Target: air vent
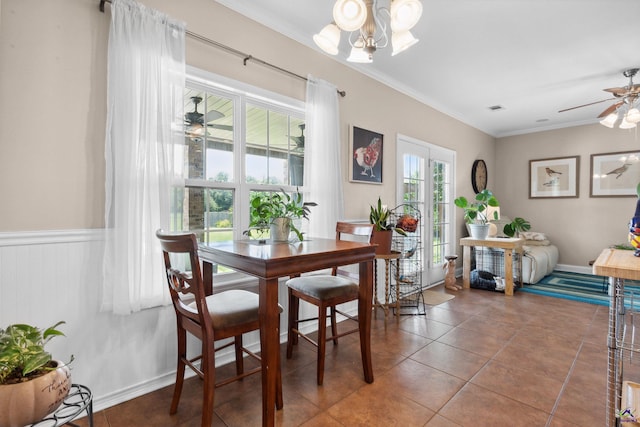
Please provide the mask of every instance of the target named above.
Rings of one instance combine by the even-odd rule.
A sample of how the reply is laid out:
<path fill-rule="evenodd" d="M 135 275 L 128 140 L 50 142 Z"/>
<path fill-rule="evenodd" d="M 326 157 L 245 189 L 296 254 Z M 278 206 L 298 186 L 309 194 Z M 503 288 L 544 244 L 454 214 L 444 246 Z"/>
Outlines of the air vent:
<path fill-rule="evenodd" d="M 492 111 L 498 111 L 506 109 L 503 106 L 499 105 L 492 105 L 494 106 L 489 106 L 488 109 Z"/>

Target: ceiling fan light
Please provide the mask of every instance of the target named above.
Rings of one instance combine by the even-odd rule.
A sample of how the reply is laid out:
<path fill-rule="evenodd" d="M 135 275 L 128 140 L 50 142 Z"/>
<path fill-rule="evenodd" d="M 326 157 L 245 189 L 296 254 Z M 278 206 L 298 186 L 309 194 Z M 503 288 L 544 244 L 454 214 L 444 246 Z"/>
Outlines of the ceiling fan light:
<path fill-rule="evenodd" d="M 392 46 L 393 50 L 391 55 L 394 56 L 406 50 L 410 47 L 417 43 L 419 40 L 414 37 L 408 29 L 407 31 L 397 32 L 392 32 Z"/>
<path fill-rule="evenodd" d="M 350 32 L 359 29 L 364 23 L 367 17 L 367 13 L 365 4 L 363 0 L 337 0 L 334 5 L 333 12 L 334 21 L 340 29 Z"/>
<path fill-rule="evenodd" d="M 422 13 L 422 3 L 418 0 L 392 0 L 390 7 L 390 22 L 392 31 L 405 31 L 409 30 L 415 26 L 421 17 Z"/>
<path fill-rule="evenodd" d="M 333 23 L 332 23 L 325 26 L 319 33 L 314 35 L 313 39 L 317 46 L 321 48 L 325 52 L 331 55 L 336 55 L 339 51 L 338 47 L 340 40 L 340 29 Z"/>
<path fill-rule="evenodd" d="M 620 129 L 631 129 L 636 127 L 636 123 L 634 123 L 627 121 L 626 117 L 624 117 L 619 126 Z"/>
<path fill-rule="evenodd" d="M 639 122 L 640 122 L 640 111 L 636 108 L 631 108 L 627 113 L 625 116 L 625 120 L 628 122 L 635 124 Z"/>
<path fill-rule="evenodd" d="M 617 113 L 612 113 L 608 115 L 604 118 L 604 119 L 600 121 L 600 124 L 609 128 L 613 128 L 618 118 Z"/>

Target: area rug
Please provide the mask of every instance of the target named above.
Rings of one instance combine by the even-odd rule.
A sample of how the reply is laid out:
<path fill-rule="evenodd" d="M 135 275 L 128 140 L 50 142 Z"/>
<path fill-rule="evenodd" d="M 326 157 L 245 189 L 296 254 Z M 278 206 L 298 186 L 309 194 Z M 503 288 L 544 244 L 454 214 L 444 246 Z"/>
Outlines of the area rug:
<path fill-rule="evenodd" d="M 521 292 L 530 293 L 594 304 L 608 306 L 610 301 L 610 298 L 607 291 L 606 279 L 601 276 L 568 272 L 554 271 L 551 274 L 546 276 L 537 283 L 532 285 L 526 285 L 520 289 Z M 640 302 L 640 283 L 633 281 L 625 281 L 625 294 L 630 294 L 633 292 L 635 300 Z M 638 304 L 634 301 L 634 305 Z"/>
<path fill-rule="evenodd" d="M 453 295 L 438 291 L 424 290 L 423 295 L 424 303 L 427 305 L 439 305 L 456 297 Z"/>

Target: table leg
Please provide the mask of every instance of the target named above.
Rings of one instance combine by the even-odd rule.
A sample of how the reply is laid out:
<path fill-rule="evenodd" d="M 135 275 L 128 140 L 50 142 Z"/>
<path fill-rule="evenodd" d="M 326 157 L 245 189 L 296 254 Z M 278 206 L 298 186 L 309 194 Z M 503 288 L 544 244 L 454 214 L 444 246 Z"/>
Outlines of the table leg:
<path fill-rule="evenodd" d="M 389 277 L 390 261 L 389 259 L 385 259 L 385 304 L 384 308 L 385 312 L 385 317 L 388 316 L 389 306 Z"/>
<path fill-rule="evenodd" d="M 504 265 L 505 273 L 505 295 L 510 296 L 514 294 L 513 269 L 513 251 L 510 249 L 505 249 L 504 252 L 505 261 Z"/>
<path fill-rule="evenodd" d="M 262 368 L 262 426 L 274 426 L 275 420 L 277 365 L 279 358 L 279 320 L 278 297 L 278 279 L 261 279 L 259 281 L 259 305 Z"/>
<path fill-rule="evenodd" d="M 463 246 L 463 288 L 468 289 L 470 288 L 470 275 L 471 253 L 471 246 Z"/>
<path fill-rule="evenodd" d="M 371 328 L 373 279 L 373 260 L 359 263 L 359 292 L 358 309 L 360 342 L 363 368 L 365 381 L 371 384 L 374 380 L 371 355 Z"/>

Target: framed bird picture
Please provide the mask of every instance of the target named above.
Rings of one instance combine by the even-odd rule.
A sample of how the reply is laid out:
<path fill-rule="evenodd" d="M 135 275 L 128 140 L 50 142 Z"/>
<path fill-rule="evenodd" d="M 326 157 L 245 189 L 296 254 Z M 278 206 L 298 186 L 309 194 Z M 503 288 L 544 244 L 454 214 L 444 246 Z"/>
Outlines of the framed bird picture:
<path fill-rule="evenodd" d="M 591 168 L 590 197 L 637 197 L 636 188 L 640 182 L 640 151 L 630 151 L 626 152 L 619 152 L 596 154 L 591 154 Z"/>
<path fill-rule="evenodd" d="M 350 154 L 351 158 L 350 165 L 350 181 L 357 182 L 375 184 L 382 184 L 383 180 L 382 170 L 383 160 L 383 134 L 378 133 L 355 126 L 350 126 Z"/>
<path fill-rule="evenodd" d="M 578 181 L 579 171 L 579 156 L 574 156 L 570 157 L 529 160 L 530 168 L 530 189 L 529 198 L 577 198 L 579 195 Z"/>

